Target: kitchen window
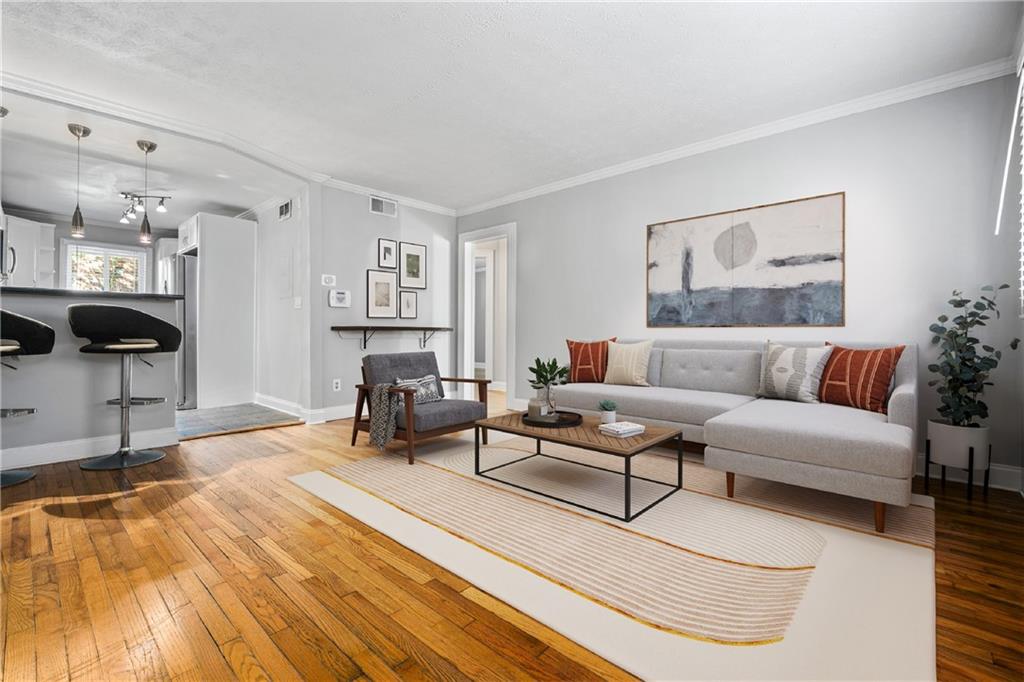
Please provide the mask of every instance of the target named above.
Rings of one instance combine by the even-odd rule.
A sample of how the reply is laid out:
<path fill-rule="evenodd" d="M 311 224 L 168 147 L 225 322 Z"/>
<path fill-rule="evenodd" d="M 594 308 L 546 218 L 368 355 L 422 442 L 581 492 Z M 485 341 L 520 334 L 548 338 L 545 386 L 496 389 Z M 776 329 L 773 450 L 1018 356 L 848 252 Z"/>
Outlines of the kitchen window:
<path fill-rule="evenodd" d="M 96 243 L 66 239 L 62 241 L 62 271 L 65 288 L 82 290 L 139 293 L 144 293 L 148 290 L 147 281 L 149 250 L 144 248 Z"/>

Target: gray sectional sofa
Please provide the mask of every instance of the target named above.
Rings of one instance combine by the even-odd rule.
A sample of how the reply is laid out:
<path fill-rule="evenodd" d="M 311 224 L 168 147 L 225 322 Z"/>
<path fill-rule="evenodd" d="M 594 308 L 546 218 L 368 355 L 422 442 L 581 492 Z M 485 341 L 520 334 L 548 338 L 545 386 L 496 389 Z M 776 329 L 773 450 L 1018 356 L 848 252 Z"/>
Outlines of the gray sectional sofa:
<path fill-rule="evenodd" d="M 618 405 L 618 419 L 682 428 L 685 440 L 704 444 L 705 466 L 726 472 L 729 496 L 733 494 L 736 473 L 875 501 L 875 529 L 884 532 L 885 504 L 909 506 L 916 450 L 917 400 L 917 347 L 908 344 L 897 365 L 886 415 L 833 404 L 815 404 L 757 398 L 764 342 L 656 340 L 650 359 L 646 387 L 586 383 L 561 385 L 553 390 L 558 407 L 596 415 L 600 399 L 613 399 Z M 849 347 L 876 348 L 895 344 L 843 344 Z M 824 342 L 784 342 L 791 345 L 817 346 Z"/>

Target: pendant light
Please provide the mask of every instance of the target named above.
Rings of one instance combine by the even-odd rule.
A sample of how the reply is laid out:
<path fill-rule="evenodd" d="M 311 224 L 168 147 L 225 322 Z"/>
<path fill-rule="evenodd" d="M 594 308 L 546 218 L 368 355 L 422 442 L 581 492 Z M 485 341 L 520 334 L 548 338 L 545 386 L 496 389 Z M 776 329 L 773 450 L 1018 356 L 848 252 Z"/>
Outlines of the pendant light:
<path fill-rule="evenodd" d="M 77 138 L 77 167 L 76 190 L 76 206 L 73 213 L 71 225 L 71 237 L 81 239 L 85 237 L 85 225 L 83 216 L 80 209 L 80 144 L 82 138 L 87 137 L 91 134 L 91 129 L 80 124 L 68 124 L 68 131 Z"/>
<path fill-rule="evenodd" d="M 150 244 L 152 241 L 152 236 L 148 212 L 145 208 L 145 200 L 140 199 L 136 208 L 144 212 L 143 220 L 140 226 L 139 241 L 143 244 Z M 148 196 L 148 154 L 155 150 L 157 147 L 156 143 L 145 140 L 138 140 L 137 145 L 145 154 L 144 196 Z"/>

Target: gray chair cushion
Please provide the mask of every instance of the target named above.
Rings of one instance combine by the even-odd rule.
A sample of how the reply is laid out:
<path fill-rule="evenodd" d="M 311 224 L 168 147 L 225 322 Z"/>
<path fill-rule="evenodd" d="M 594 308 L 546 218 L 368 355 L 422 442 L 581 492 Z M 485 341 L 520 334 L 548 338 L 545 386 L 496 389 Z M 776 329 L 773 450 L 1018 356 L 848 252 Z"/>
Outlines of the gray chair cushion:
<path fill-rule="evenodd" d="M 557 408 L 599 410 L 598 403 L 605 398 L 617 402 L 617 412 L 620 417 L 635 417 L 679 423 L 702 425 L 705 421 L 753 400 L 750 396 L 746 396 L 715 392 L 658 387 L 646 387 L 582 383 L 558 386 L 553 389 Z"/>
<path fill-rule="evenodd" d="M 885 415 L 843 406 L 821 403 L 814 404 L 770 399 L 758 399 L 712 419 L 705 424 L 705 442 L 712 447 L 896 478 L 906 478 L 911 475 L 913 464 L 913 432 L 910 428 L 887 422 Z"/>
<path fill-rule="evenodd" d="M 408 352 L 389 354 L 373 354 L 364 356 L 362 361 L 366 383 L 374 385 L 379 384 L 393 384 L 397 378 L 408 379 L 420 378 L 431 373 L 440 379 L 441 375 L 438 369 L 436 358 L 433 352 Z M 442 399 L 445 395 L 442 384 L 439 380 L 437 383 L 438 393 Z"/>
<path fill-rule="evenodd" d="M 414 432 L 422 432 L 445 427 L 471 423 L 477 420 L 487 418 L 487 409 L 483 402 L 457 399 L 446 399 L 439 401 L 416 404 L 414 408 Z M 396 417 L 397 426 L 403 430 L 407 428 L 404 408 L 402 404 Z"/>
<path fill-rule="evenodd" d="M 664 349 L 659 384 L 666 387 L 718 392 L 752 396 L 757 394 L 762 355 L 760 351 L 744 350 L 681 349 Z"/>

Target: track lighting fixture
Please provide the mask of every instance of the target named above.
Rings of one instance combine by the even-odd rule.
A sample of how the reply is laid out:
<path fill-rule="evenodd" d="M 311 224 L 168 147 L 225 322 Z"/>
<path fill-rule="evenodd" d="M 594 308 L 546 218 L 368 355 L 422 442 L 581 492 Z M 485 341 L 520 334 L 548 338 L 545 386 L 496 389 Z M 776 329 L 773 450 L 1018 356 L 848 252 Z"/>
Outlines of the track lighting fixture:
<path fill-rule="evenodd" d="M 166 213 L 167 209 L 165 205 L 165 199 L 161 198 L 155 211 L 162 213 Z"/>
<path fill-rule="evenodd" d="M 124 211 L 119 221 L 122 224 L 129 224 L 129 220 L 127 216 L 127 211 Z"/>
<path fill-rule="evenodd" d="M 83 216 L 80 207 L 80 145 L 82 137 L 88 137 L 91 133 L 91 129 L 80 124 L 73 124 L 68 124 L 68 131 L 77 138 L 77 147 L 76 160 L 77 164 L 76 177 L 76 206 L 73 213 L 71 224 L 71 237 L 79 239 L 84 238 L 85 234 L 85 225 Z"/>
<path fill-rule="evenodd" d="M 125 216 L 130 219 L 136 219 L 137 215 L 134 209 L 134 205 L 131 205 L 125 212 Z"/>

